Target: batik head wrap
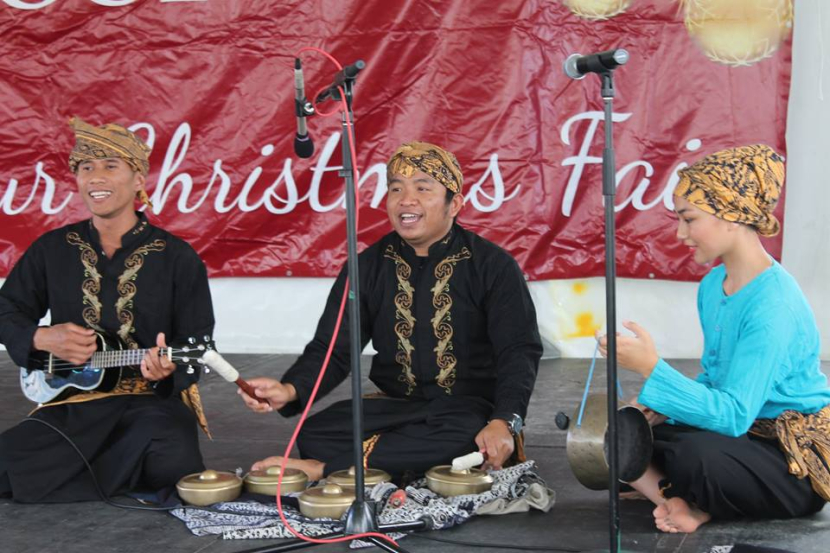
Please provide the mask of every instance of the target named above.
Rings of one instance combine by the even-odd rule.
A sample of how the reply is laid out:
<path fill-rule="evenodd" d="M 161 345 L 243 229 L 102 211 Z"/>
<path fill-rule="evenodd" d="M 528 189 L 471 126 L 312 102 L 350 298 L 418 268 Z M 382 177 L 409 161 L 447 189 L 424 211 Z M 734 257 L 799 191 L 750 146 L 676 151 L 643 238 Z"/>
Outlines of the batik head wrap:
<path fill-rule="evenodd" d="M 400 174 L 407 178 L 412 176 L 417 171 L 422 171 L 456 194 L 461 192 L 463 183 L 463 177 L 459 163 L 453 154 L 435 145 L 424 142 L 413 141 L 400 146 L 391 157 L 387 165 L 387 177 L 390 181 L 393 175 Z"/>
<path fill-rule="evenodd" d="M 148 157 L 151 150 L 142 140 L 129 130 L 117 124 L 106 124 L 96 128 L 77 117 L 73 117 L 69 123 L 75 133 L 76 143 L 69 157 L 69 166 L 72 172 L 77 174 L 78 166 L 83 162 L 97 159 L 118 158 L 122 159 L 129 165 L 132 170 L 140 173 L 146 177 L 149 171 L 149 164 Z M 143 187 L 136 195 L 145 204 L 152 207 L 146 192 Z"/>
<path fill-rule="evenodd" d="M 780 225 L 773 212 L 779 199 L 785 176 L 784 159 L 767 145 L 751 145 L 717 152 L 707 156 L 690 166 L 679 171 L 680 178 L 673 195 L 682 197 L 698 208 L 726 221 L 741 223 L 753 227 L 763 236 L 774 236 L 780 231 Z"/>

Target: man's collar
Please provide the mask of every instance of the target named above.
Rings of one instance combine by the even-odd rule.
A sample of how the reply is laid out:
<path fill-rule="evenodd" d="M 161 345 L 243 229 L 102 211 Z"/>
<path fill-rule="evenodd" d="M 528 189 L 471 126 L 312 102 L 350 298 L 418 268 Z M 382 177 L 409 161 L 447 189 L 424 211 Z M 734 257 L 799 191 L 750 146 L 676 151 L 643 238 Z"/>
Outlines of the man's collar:
<path fill-rule="evenodd" d="M 134 226 L 121 236 L 121 248 L 126 248 L 139 241 L 149 232 L 150 225 L 144 212 L 136 212 L 138 220 Z M 100 235 L 95 227 L 91 218 L 88 221 L 88 227 L 91 241 L 100 245 Z"/>
<path fill-rule="evenodd" d="M 412 246 L 396 233 L 396 236 L 399 242 L 400 248 L 406 257 L 414 258 L 431 259 L 438 257 L 443 257 L 453 241 L 453 238 L 457 235 L 456 223 L 453 223 L 448 232 L 439 240 L 429 246 L 427 256 L 418 256 Z"/>

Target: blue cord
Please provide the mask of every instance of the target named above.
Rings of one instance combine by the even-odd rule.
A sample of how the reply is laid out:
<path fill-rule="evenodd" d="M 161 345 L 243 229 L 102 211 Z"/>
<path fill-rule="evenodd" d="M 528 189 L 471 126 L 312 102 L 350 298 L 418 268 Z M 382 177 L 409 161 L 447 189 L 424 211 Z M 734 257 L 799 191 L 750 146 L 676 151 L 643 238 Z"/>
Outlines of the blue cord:
<path fill-rule="evenodd" d="M 587 398 L 590 388 L 595 367 L 598 352 L 599 342 L 597 342 L 586 382 L 581 404 L 579 410 L 577 422 L 577 426 L 581 426 L 581 424 L 585 407 Z"/>
<path fill-rule="evenodd" d="M 598 353 L 599 342 L 597 342 L 588 375 L 578 415 L 577 426 L 581 426 L 584 411 L 592 380 Z M 617 387 L 618 397 L 622 400 L 624 396 L 619 376 L 617 376 Z"/>

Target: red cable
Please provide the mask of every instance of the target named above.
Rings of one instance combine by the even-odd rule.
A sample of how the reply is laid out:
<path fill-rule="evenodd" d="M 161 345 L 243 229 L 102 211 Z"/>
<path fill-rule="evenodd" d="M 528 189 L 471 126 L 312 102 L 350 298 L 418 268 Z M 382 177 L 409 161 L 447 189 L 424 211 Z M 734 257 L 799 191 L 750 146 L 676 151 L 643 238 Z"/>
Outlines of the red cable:
<path fill-rule="evenodd" d="M 348 541 L 365 537 L 374 537 L 383 539 L 398 547 L 397 543 L 387 535 L 375 532 L 354 534 L 347 536 L 322 540 L 305 536 L 294 529 L 284 515 L 281 500 L 281 488 L 285 466 L 285 462 L 292 450 L 304 422 L 313 404 L 329 363 L 338 335 L 349 291 L 349 281 L 347 277 L 343 294 L 333 334 L 317 380 L 282 458 L 276 496 L 276 501 L 280 518 L 285 527 L 295 536 L 304 541 L 321 544 Z M 353 124 L 350 117 L 344 89 L 337 87 L 340 93 L 342 110 L 345 118 L 354 175 L 355 203 L 355 234 L 359 227 L 359 202 L 358 185 L 359 179 L 356 160 L 356 152 L 354 143 Z M 304 47 L 297 52 L 297 56 L 304 51 L 315 51 L 327 57 L 341 70 L 342 66 L 330 55 L 322 50 L 312 47 Z M 317 113 L 325 117 L 334 114 L 338 111 L 334 109 L 331 113 Z"/>
<path fill-rule="evenodd" d="M 295 57 L 299 57 L 300 54 L 305 51 L 312 51 L 320 54 L 326 57 L 331 61 L 332 61 L 339 71 L 343 69 L 341 64 L 332 56 L 323 50 L 313 47 L 305 47 L 296 52 Z M 324 117 L 335 115 L 339 110 L 335 109 L 329 112 L 316 111 L 317 115 Z M 328 86 L 323 86 L 316 92 L 312 98 L 317 98 Z M 341 96 L 342 94 L 342 88 L 341 90 Z"/>

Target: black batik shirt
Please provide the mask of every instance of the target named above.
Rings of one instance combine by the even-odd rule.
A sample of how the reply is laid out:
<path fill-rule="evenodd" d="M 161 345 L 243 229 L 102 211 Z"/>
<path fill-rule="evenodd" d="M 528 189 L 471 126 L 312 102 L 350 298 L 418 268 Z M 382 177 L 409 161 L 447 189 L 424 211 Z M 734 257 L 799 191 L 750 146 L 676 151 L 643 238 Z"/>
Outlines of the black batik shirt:
<path fill-rule="evenodd" d="M 361 326 L 363 347 L 371 340 L 377 352 L 372 361 L 370 379 L 384 394 L 399 398 L 428 399 L 446 395 L 475 396 L 485 398 L 494 404 L 493 418 L 509 418 L 513 413 L 525 418 L 542 351 L 535 311 L 523 274 L 514 259 L 501 248 L 456 224 L 444 238 L 430 247 L 427 257 L 419 257 L 412 248 L 393 231 L 359 255 Z M 282 380 L 297 389 L 298 401 L 288 405 L 281 412 L 285 415 L 294 414 L 306 404 L 321 366 L 334 329 L 347 275 L 345 266 L 333 286 L 313 339 Z M 323 395 L 338 385 L 350 372 L 348 314 L 347 306 L 334 351 L 320 390 Z"/>
<path fill-rule="evenodd" d="M 119 338 L 129 348 L 147 348 L 155 346 L 157 333 L 164 332 L 168 346 L 182 346 L 190 336 L 200 341 L 213 333 L 214 319 L 206 268 L 190 245 L 173 235 L 148 223 L 144 215 L 140 214 L 138 223 L 122 237 L 122 245 L 110 259 L 103 252 L 97 231 L 89 219 L 45 233 L 31 245 L 14 267 L 0 291 L 0 343 L 4 344 L 15 363 L 28 367 L 32 362 L 33 337 L 39 321 L 50 310 L 52 325 L 70 322 Z M 178 393 L 199 379 L 198 369 L 190 376 L 182 365 L 170 377 L 155 387 L 157 393 L 165 396 Z"/>

